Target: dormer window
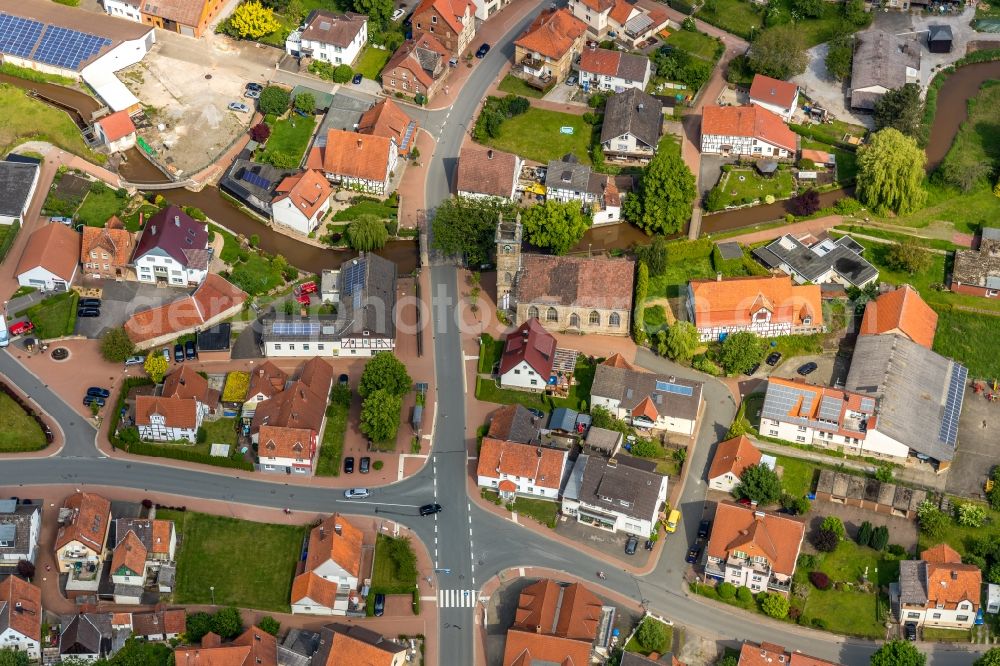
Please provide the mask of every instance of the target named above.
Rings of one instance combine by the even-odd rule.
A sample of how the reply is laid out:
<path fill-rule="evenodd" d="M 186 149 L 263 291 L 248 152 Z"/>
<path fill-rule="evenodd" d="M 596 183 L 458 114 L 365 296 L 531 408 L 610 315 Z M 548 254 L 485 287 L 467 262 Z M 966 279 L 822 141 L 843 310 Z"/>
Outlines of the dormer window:
<path fill-rule="evenodd" d="M 807 315 L 808 316 L 803 317 L 803 324 L 806 325 L 810 325 L 812 322 L 812 317 Z"/>

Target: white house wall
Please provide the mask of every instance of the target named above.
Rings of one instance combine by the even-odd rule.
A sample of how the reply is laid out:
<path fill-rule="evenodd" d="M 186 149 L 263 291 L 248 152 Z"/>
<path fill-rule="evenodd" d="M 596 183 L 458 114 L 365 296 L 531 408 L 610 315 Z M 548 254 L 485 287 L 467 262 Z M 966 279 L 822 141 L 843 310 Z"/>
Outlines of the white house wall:
<path fill-rule="evenodd" d="M 540 375 L 525 361 L 522 361 L 509 370 L 500 377 L 501 387 L 533 391 L 543 391 L 546 385 L 547 378 Z"/>

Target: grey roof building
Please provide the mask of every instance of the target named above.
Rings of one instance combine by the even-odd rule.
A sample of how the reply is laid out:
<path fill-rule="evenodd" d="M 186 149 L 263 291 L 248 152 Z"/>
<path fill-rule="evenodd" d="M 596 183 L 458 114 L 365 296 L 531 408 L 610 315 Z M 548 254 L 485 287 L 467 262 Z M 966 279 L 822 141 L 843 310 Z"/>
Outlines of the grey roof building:
<path fill-rule="evenodd" d="M 563 512 L 577 517 L 581 522 L 598 523 L 607 528 L 619 529 L 639 535 L 648 534 L 666 496 L 667 477 L 655 472 L 655 462 L 624 456 L 611 458 L 582 454 L 577 459 L 566 483 L 563 494 Z"/>
<path fill-rule="evenodd" d="M 876 427 L 878 431 L 907 446 L 918 455 L 938 461 L 942 469 L 947 467 L 955 454 L 959 421 L 968 371 L 965 367 L 899 335 L 863 335 L 858 338 L 846 384 L 846 390 L 879 398 Z"/>
<path fill-rule="evenodd" d="M 382 634 L 361 626 L 333 623 L 324 626 L 321 630 L 320 644 L 313 658 L 313 663 L 322 664 L 330 663 L 331 653 L 338 654 L 334 647 L 335 642 L 341 655 L 345 649 L 349 650 L 357 643 L 361 643 L 382 652 L 386 653 L 386 663 L 393 661 L 393 657 L 402 653 L 408 649 L 406 645 L 385 638 Z"/>
<path fill-rule="evenodd" d="M 61 622 L 61 631 L 59 641 L 59 657 L 73 657 L 93 660 L 113 655 L 121 649 L 131 632 L 127 629 L 113 629 L 111 613 L 82 613 L 77 615 L 62 617 Z"/>
<path fill-rule="evenodd" d="M 953 33 L 950 25 L 943 24 L 941 25 L 930 25 L 928 31 L 927 40 L 929 51 L 933 53 L 947 53 L 952 50 L 953 42 Z"/>
<path fill-rule="evenodd" d="M 928 589 L 927 562 L 920 560 L 904 560 L 899 562 L 899 600 L 901 604 L 922 606 L 926 604 L 928 599 Z"/>
<path fill-rule="evenodd" d="M 0 574 L 9 573 L 6 569 L 16 568 L 18 562 L 23 559 L 34 563 L 37 553 L 41 524 L 42 500 L 27 500 L 5 499 L 0 501 Z"/>
<path fill-rule="evenodd" d="M 37 185 L 40 169 L 38 164 L 21 161 L 13 161 L 9 160 L 0 161 L 0 224 L 12 224 L 15 219 L 23 219 L 27 212 Z"/>
<path fill-rule="evenodd" d="M 540 429 L 544 424 L 543 418 L 539 417 L 520 404 L 512 404 L 500 408 L 492 415 L 488 434 L 491 438 L 525 444 L 539 443 L 540 439 Z"/>
<path fill-rule="evenodd" d="M 600 139 L 606 152 L 612 147 L 611 142 L 626 135 L 634 136 L 641 146 L 654 151 L 662 135 L 663 118 L 662 111 L 663 105 L 658 99 L 635 88 L 630 88 L 624 92 L 610 96 L 607 101 Z"/>
<path fill-rule="evenodd" d="M 753 251 L 754 256 L 768 268 L 781 270 L 787 273 L 799 284 L 810 282 L 818 284 L 835 283 L 861 288 L 878 279 L 878 272 L 873 265 L 861 256 L 864 248 L 849 236 L 844 236 L 838 239 L 827 238 L 808 244 L 787 233 L 766 246 L 759 247 Z"/>
<path fill-rule="evenodd" d="M 563 190 L 581 193 L 589 191 L 592 170 L 589 166 L 581 164 L 574 154 L 568 154 L 560 160 L 553 160 L 548 163 L 546 172 L 545 183 L 546 189 Z"/>
<path fill-rule="evenodd" d="M 219 188 L 263 216 L 271 218 L 271 202 L 277 185 L 288 175 L 295 174 L 296 170 L 278 169 L 268 164 L 252 162 L 252 153 L 246 149 L 238 155 L 220 181 Z"/>
<path fill-rule="evenodd" d="M 920 46 L 912 39 L 906 39 L 882 30 L 872 29 L 856 35 L 851 82 L 851 107 L 871 110 L 883 94 L 889 90 L 899 88 L 909 82 L 917 82 L 920 66 Z"/>
<path fill-rule="evenodd" d="M 663 420 L 687 422 L 690 426 L 687 430 L 692 430 L 701 405 L 703 384 L 697 381 L 666 375 L 642 371 L 627 364 L 601 364 L 597 365 L 591 391 L 593 406 L 604 406 L 616 417 L 630 419 L 633 424 L 640 427 L 663 427 Z M 668 425 L 666 429 L 679 430 Z"/>
<path fill-rule="evenodd" d="M 979 295 L 996 296 L 988 292 L 1000 292 L 1000 228 L 982 228 L 978 250 L 956 250 L 951 280 L 952 290 L 961 290 L 965 293 L 975 293 Z"/>

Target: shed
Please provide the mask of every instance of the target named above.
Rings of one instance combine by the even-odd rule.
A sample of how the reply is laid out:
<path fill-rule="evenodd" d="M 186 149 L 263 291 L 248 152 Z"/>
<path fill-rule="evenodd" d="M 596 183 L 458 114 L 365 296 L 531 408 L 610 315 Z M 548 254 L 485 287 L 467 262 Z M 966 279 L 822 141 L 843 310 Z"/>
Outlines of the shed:
<path fill-rule="evenodd" d="M 931 25 L 928 30 L 927 42 L 929 51 L 933 53 L 951 53 L 953 44 L 953 35 L 950 25 Z"/>
<path fill-rule="evenodd" d="M 778 163 L 774 160 L 770 160 L 760 159 L 755 162 L 755 169 L 762 175 L 769 177 L 773 176 L 778 171 Z"/>
<path fill-rule="evenodd" d="M 557 408 L 552 412 L 548 426 L 550 430 L 556 430 L 566 432 L 575 432 L 578 413 L 574 410 L 564 407 Z"/>
<path fill-rule="evenodd" d="M 230 323 L 221 323 L 214 326 L 198 331 L 196 335 L 196 343 L 200 360 L 230 360 L 232 332 Z"/>
<path fill-rule="evenodd" d="M 298 84 L 291 92 L 290 97 L 293 101 L 299 94 L 308 93 L 314 97 L 315 103 L 315 111 L 318 113 L 325 113 L 330 107 L 333 98 L 333 94 L 304 86 Z"/>
<path fill-rule="evenodd" d="M 716 245 L 723 260 L 738 260 L 743 258 L 743 250 L 739 243 L 734 241 L 718 242 Z"/>
<path fill-rule="evenodd" d="M 995 614 L 1000 612 L 1000 585 L 989 583 L 987 586 L 986 612 Z"/>

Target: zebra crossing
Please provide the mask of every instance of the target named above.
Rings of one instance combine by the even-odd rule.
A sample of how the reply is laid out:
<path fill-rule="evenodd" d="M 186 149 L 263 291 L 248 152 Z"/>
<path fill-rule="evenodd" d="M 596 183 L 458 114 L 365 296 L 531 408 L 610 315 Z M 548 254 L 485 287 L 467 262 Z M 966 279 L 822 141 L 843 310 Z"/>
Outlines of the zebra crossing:
<path fill-rule="evenodd" d="M 470 589 L 440 589 L 438 595 L 438 602 L 439 608 L 471 608 L 475 606 L 477 601 L 477 591 Z"/>

